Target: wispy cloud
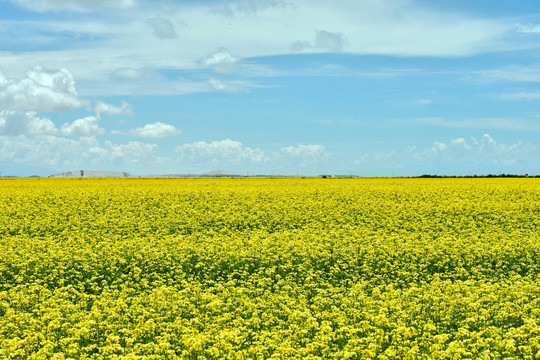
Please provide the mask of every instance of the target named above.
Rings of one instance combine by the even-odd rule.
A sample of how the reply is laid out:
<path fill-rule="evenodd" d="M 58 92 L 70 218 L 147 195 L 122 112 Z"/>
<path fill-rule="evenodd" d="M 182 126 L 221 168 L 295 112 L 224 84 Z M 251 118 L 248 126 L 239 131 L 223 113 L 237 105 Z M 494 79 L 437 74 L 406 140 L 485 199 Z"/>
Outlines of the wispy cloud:
<path fill-rule="evenodd" d="M 540 24 L 527 24 L 525 25 L 519 24 L 516 25 L 518 32 L 530 34 L 540 34 Z"/>
<path fill-rule="evenodd" d="M 533 64 L 528 66 L 520 65 L 512 65 L 497 69 L 492 69 L 484 70 L 476 72 L 483 80 L 492 81 L 519 82 L 529 83 L 532 82 L 540 82 L 540 65 L 536 64 Z"/>
<path fill-rule="evenodd" d="M 509 118 L 473 118 L 457 120 L 447 119 L 436 117 L 424 118 L 417 119 L 418 123 L 426 125 L 446 128 L 477 129 L 517 130 L 540 131 L 540 125 L 536 122 L 519 119 Z"/>
<path fill-rule="evenodd" d="M 236 68 L 236 63 L 240 57 L 233 55 L 227 48 L 221 47 L 216 51 L 211 53 L 204 57 L 200 60 L 200 64 L 205 67 L 211 68 L 220 73 L 232 73 Z"/>
<path fill-rule="evenodd" d="M 22 6 L 32 10 L 40 12 L 53 11 L 67 11 L 88 12 L 97 11 L 105 9 L 126 9 L 135 6 L 137 2 L 136 0 L 117 0 L 113 1 L 103 0 L 66 0 L 62 1 L 54 0 L 12 0 Z"/>
<path fill-rule="evenodd" d="M 513 93 L 505 93 L 500 95 L 499 98 L 500 98 L 504 100 L 515 100 L 519 101 L 522 100 L 527 101 L 532 100 L 536 100 L 540 99 L 540 92 L 517 92 Z"/>
<path fill-rule="evenodd" d="M 396 56 L 463 56 L 499 49 L 507 43 L 506 36 L 515 30 L 503 21 L 490 20 L 424 8 L 419 3 L 403 0 L 385 0 L 370 2 L 347 0 L 336 6 L 332 3 L 303 0 L 290 1 L 272 0 L 242 0 L 211 5 L 205 2 L 174 6 L 170 5 L 167 14 L 158 11 L 166 8 L 162 2 L 138 2 L 134 0 L 111 1 L 45 1 L 17 0 L 18 4 L 35 11 L 99 11 L 105 9 L 116 11 L 127 9 L 113 25 L 106 19 L 84 17 L 79 20 L 36 21 L 23 33 L 17 34 L 17 45 L 35 44 L 34 37 L 44 35 L 43 28 L 61 28 L 64 33 L 84 33 L 85 41 L 77 42 L 77 48 L 56 46 L 32 53 L 21 52 L 16 49 L 2 57 L 0 65 L 17 72 L 35 66 L 36 56 L 47 66 L 67 69 L 79 79 L 82 89 L 88 89 L 90 84 L 95 87 L 102 83 L 100 91 L 120 94 L 127 89 L 126 84 L 110 83 L 111 70 L 117 78 L 134 80 L 141 77 L 140 68 L 155 71 L 162 69 L 194 70 L 202 65 L 223 73 L 234 72 L 241 53 L 242 59 L 290 54 L 298 51 L 337 52 L 346 50 L 350 54 L 372 54 Z M 169 46 L 155 46 L 156 37 L 169 41 Z M 155 83 L 153 87 L 139 86 L 138 91 L 146 89 L 150 93 L 161 85 Z M 214 34 L 227 34 L 226 40 Z M 181 93 L 183 88 L 168 87 Z M 162 78 L 155 78 L 157 82 L 167 82 Z M 148 18 L 148 14 L 157 12 L 156 16 Z M 492 73 L 493 78 L 504 75 Z M 219 49 L 210 54 L 209 49 Z"/>

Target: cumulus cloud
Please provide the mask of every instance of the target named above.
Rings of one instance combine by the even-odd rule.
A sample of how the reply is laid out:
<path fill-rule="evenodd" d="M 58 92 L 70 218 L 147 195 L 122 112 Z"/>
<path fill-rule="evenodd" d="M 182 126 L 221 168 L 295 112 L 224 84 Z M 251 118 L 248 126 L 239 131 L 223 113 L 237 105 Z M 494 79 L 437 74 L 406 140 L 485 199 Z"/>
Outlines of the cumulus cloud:
<path fill-rule="evenodd" d="M 452 139 L 449 143 L 441 142 L 435 142 L 430 151 L 425 151 L 417 153 L 418 157 L 427 161 L 441 162 L 479 167 L 488 166 L 498 166 L 502 165 L 506 166 L 514 164 L 526 158 L 529 158 L 536 149 L 536 146 L 520 141 L 513 144 L 505 144 L 497 142 L 493 137 L 488 134 L 484 134 L 481 138 L 477 139 L 473 137 L 468 141 L 463 138 Z"/>
<path fill-rule="evenodd" d="M 164 160 L 156 155 L 157 145 L 140 142 L 129 142 L 125 144 L 116 144 L 108 141 L 101 143 L 94 137 L 85 137 L 74 139 L 48 135 L 41 135 L 33 137 L 28 137 L 24 135 L 16 136 L 0 136 L 0 161 L 12 161 L 32 165 L 47 166 L 52 168 L 67 167 L 85 168 L 89 167 L 118 169 L 125 166 L 131 169 L 136 169 L 135 165 L 142 164 L 143 169 Z"/>
<path fill-rule="evenodd" d="M 412 168 L 416 168 L 424 173 L 435 172 L 439 170 L 442 163 L 446 169 L 454 169 L 448 175 L 482 174 L 502 172 L 516 172 L 515 168 L 518 167 L 518 172 L 534 166 L 538 166 L 539 162 L 531 163 L 531 158 L 536 158 L 537 149 L 534 145 L 522 141 L 518 141 L 512 144 L 506 144 L 498 142 L 490 134 L 485 134 L 478 138 L 472 137 L 468 140 L 464 138 L 457 138 L 446 141 L 435 141 L 431 147 L 425 148 L 420 148 L 413 146 L 403 151 L 390 150 L 362 154 L 354 161 L 355 165 L 365 168 L 384 168 L 392 170 Z"/>
<path fill-rule="evenodd" d="M 2 110 L 0 113 L 0 135 L 19 135 L 23 134 L 42 135 L 50 135 L 55 134 L 57 130 L 53 122 L 49 119 L 45 117 L 42 118 L 38 117 L 36 112 L 29 111 L 29 112 Z"/>
<path fill-rule="evenodd" d="M 102 147 L 97 146 L 89 149 L 89 154 L 99 154 L 100 159 L 107 158 L 110 163 L 144 163 L 150 161 L 156 161 L 158 159 L 155 153 L 157 149 L 157 145 L 140 142 L 130 142 L 126 144 L 115 144 L 107 140 Z"/>
<path fill-rule="evenodd" d="M 450 145 L 453 148 L 460 148 L 466 150 L 471 150 L 472 148 L 467 142 L 464 138 L 459 138 L 451 140 Z"/>
<path fill-rule="evenodd" d="M 72 75 L 67 69 L 53 70 L 47 70 L 40 66 L 27 70 L 25 78 L 16 80 L 10 79 L 0 74 L 0 107 L 6 110 L 23 111 L 63 111 L 87 105 L 88 101 L 79 98 L 76 91 L 74 79 Z"/>
<path fill-rule="evenodd" d="M 124 101 L 123 100 L 121 106 L 116 106 L 97 100 L 94 109 L 97 115 L 101 114 L 124 115 L 128 115 L 133 116 L 133 107 L 129 104 Z"/>
<path fill-rule="evenodd" d="M 244 146 L 241 142 L 225 139 L 227 140 L 215 141 L 209 143 L 201 141 L 182 145 L 177 147 L 176 150 L 180 155 L 180 159 L 203 160 L 210 160 L 215 163 L 236 163 L 246 161 L 256 163 L 262 162 L 266 160 L 266 156 L 262 150 Z"/>
<path fill-rule="evenodd" d="M 99 127 L 99 116 L 89 116 L 84 118 L 78 119 L 71 123 L 64 124 L 60 130 L 60 134 L 66 136 L 72 136 L 87 137 L 94 136 L 105 133 L 105 129 Z"/>
<path fill-rule="evenodd" d="M 314 161 L 326 159 L 329 156 L 325 149 L 325 147 L 321 145 L 312 145 L 314 144 L 307 145 L 303 145 L 301 144 L 297 146 L 290 146 L 281 148 L 281 152 L 287 155 L 301 158 L 307 160 Z"/>
<path fill-rule="evenodd" d="M 6 76 L 0 71 L 0 88 L 3 88 L 9 84 L 10 82 Z"/>
<path fill-rule="evenodd" d="M 316 31 L 315 38 L 314 42 L 304 41 L 297 41 L 291 44 L 291 50 L 294 52 L 300 52 L 314 50 L 333 52 L 341 52 L 347 44 L 347 39 L 342 33 L 338 32 L 331 32 L 323 30 L 319 31 Z"/>
<path fill-rule="evenodd" d="M 454 153 L 457 151 L 465 151 L 475 156 L 482 155 L 491 155 L 496 153 L 500 155 L 521 153 L 530 151 L 536 148 L 521 141 L 511 145 L 499 143 L 489 134 L 484 134 L 479 140 L 474 137 L 471 137 L 471 144 L 463 138 L 452 139 L 448 144 L 444 142 L 435 141 L 431 149 L 435 153 L 439 153 L 446 152 L 447 154 Z"/>
<path fill-rule="evenodd" d="M 169 124 L 165 124 L 160 122 L 150 124 L 146 124 L 144 127 L 140 127 L 129 130 L 127 133 L 117 132 L 117 131 L 113 133 L 135 136 L 145 138 L 162 138 L 177 135 L 182 132 L 174 126 Z"/>
<path fill-rule="evenodd" d="M 29 138 L 24 135 L 16 136 L 0 136 L 0 159 L 21 163 L 50 166 L 54 166 L 58 165 L 75 154 L 81 154 L 81 148 L 80 143 L 72 140 L 53 136 L 44 135 L 33 138 Z"/>
<path fill-rule="evenodd" d="M 160 39 L 172 39 L 180 37 L 177 32 L 175 27 L 171 21 L 158 16 L 153 18 L 147 19 L 146 23 L 151 27 L 153 31 L 152 34 Z"/>
<path fill-rule="evenodd" d="M 239 58 L 231 53 L 228 49 L 221 47 L 216 51 L 206 56 L 200 60 L 200 64 L 205 67 L 211 68 L 217 72 L 222 73 L 230 73 L 235 71 L 236 67 L 236 63 Z"/>
<path fill-rule="evenodd" d="M 113 1 L 107 0 L 12 0 L 16 3 L 28 9 L 40 12 L 68 10 L 66 11 L 87 12 L 96 11 L 104 9 L 125 9 L 133 6 L 138 2 L 135 0 L 117 0 Z"/>
<path fill-rule="evenodd" d="M 433 144 L 432 148 L 433 152 L 438 153 L 436 152 L 441 152 L 447 149 L 449 147 L 444 143 L 442 143 L 437 141 Z"/>

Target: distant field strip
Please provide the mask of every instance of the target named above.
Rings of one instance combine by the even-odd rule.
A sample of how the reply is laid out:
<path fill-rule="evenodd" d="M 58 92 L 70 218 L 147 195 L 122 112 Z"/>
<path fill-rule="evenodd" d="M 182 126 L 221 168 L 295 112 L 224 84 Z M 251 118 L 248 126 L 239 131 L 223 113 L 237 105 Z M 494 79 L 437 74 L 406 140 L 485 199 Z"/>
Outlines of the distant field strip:
<path fill-rule="evenodd" d="M 0 179 L 0 359 L 372 359 L 540 359 L 540 179 L 414 179 L 222 178 L 150 179 L 140 178 L 76 179 Z"/>

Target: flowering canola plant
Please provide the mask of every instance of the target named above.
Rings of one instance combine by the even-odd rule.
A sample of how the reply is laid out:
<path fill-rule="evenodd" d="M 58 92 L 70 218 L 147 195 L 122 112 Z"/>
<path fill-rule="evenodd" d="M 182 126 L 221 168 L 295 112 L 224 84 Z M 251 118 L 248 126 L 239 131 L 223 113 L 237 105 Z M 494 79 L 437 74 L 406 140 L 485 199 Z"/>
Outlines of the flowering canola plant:
<path fill-rule="evenodd" d="M 152 179 L 147 178 L 85 179 L 0 179 L 0 359 L 498 359 L 540 359 L 540 179 L 378 179 L 224 178 Z"/>

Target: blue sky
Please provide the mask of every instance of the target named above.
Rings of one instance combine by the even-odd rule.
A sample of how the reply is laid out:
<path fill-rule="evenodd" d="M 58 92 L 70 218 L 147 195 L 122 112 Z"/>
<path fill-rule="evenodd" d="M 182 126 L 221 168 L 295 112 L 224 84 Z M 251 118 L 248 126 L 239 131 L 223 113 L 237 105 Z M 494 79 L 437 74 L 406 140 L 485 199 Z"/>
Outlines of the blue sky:
<path fill-rule="evenodd" d="M 123 171 L 138 174 L 203 173 L 219 168 L 242 174 L 280 174 L 289 175 L 348 174 L 367 176 L 461 175 L 494 173 L 540 174 L 540 4 L 535 0 L 495 1 L 429 0 L 255 0 L 155 1 L 133 0 L 0 0 L 0 170 L 3 175 L 44 175 L 77 169 Z"/>

